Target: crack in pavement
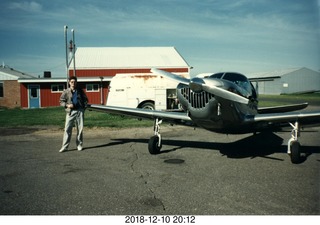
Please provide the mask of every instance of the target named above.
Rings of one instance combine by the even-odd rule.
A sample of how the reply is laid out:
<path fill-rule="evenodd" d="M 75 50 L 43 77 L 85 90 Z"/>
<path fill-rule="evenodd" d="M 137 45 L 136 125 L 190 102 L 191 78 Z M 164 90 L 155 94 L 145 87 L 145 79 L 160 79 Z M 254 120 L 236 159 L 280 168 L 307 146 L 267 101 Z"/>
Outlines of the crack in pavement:
<path fill-rule="evenodd" d="M 146 172 L 146 175 L 148 176 L 143 175 L 142 173 L 134 169 L 135 164 L 139 159 L 139 157 L 137 153 L 136 154 L 135 149 L 134 147 L 135 143 L 134 143 L 130 145 L 129 148 L 134 155 L 135 157 L 132 161 L 130 167 L 132 171 L 133 172 L 139 174 L 139 176 L 142 180 L 144 184 L 145 185 L 147 186 L 147 190 L 150 192 L 153 197 L 149 199 L 145 199 L 141 202 L 146 205 L 155 207 L 160 206 L 162 207 L 163 211 L 166 211 L 166 208 L 163 202 L 158 198 L 153 190 L 148 183 L 148 181 L 147 177 L 151 176 L 150 175 L 150 173 Z"/>

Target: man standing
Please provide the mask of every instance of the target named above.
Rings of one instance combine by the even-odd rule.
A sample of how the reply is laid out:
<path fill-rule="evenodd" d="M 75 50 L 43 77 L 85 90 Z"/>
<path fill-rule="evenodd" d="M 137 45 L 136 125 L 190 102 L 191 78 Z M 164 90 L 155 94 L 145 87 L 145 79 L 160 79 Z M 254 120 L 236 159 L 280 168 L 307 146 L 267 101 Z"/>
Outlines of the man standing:
<path fill-rule="evenodd" d="M 72 130 L 75 122 L 76 123 L 77 131 L 76 144 L 79 151 L 83 150 L 83 137 L 84 115 L 85 109 L 89 100 L 83 90 L 77 87 L 77 77 L 73 76 L 69 78 L 69 86 L 62 94 L 60 98 L 60 105 L 64 107 L 66 112 L 66 117 L 64 133 L 62 147 L 59 152 L 63 152 L 67 151 L 69 146 L 72 134 Z"/>

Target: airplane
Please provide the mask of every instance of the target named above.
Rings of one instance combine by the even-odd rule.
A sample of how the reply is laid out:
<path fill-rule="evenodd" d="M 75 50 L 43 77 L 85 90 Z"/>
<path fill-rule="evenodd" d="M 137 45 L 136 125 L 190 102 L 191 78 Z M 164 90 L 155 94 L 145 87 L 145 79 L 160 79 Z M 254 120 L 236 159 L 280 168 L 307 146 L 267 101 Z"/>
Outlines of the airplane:
<path fill-rule="evenodd" d="M 120 107 L 99 105 L 95 104 L 88 105 L 88 110 L 131 116 L 139 118 L 146 118 L 154 120 L 154 135 L 149 139 L 148 148 L 150 154 L 159 154 L 162 146 L 162 137 L 160 133 L 160 125 L 164 121 L 174 124 L 178 124 L 188 126 L 200 127 L 213 132 L 229 134 L 237 134 L 262 132 L 266 130 L 271 131 L 277 131 L 282 127 L 287 126 L 292 127 L 291 136 L 288 142 L 287 152 L 290 156 L 291 162 L 295 164 L 301 162 L 301 155 L 300 144 L 298 140 L 300 136 L 301 127 L 306 125 L 317 126 L 320 122 L 320 111 L 310 112 L 299 111 L 293 112 L 307 107 L 308 103 L 286 105 L 282 106 L 258 108 L 258 96 L 254 87 L 250 81 L 245 75 L 234 72 L 219 72 L 203 78 L 196 77 L 188 79 L 178 75 L 154 68 L 150 70 L 154 74 L 168 78 L 177 82 L 177 96 L 182 108 L 180 111 L 162 111 L 133 108 Z"/>

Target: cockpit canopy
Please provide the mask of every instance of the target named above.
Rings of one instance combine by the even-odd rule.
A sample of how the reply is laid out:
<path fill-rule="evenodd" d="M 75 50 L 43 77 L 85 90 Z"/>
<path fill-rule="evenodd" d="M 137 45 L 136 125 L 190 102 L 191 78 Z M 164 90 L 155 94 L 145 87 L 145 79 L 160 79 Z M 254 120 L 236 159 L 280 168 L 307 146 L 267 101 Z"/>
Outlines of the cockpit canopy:
<path fill-rule="evenodd" d="M 249 96 L 256 98 L 256 92 L 249 80 L 248 81 L 247 77 L 241 74 L 232 72 L 225 72 L 221 73 L 217 73 L 209 76 L 209 78 L 212 78 L 226 80 L 236 84 L 238 86 L 242 89 L 241 94 L 246 97 L 251 97 Z"/>

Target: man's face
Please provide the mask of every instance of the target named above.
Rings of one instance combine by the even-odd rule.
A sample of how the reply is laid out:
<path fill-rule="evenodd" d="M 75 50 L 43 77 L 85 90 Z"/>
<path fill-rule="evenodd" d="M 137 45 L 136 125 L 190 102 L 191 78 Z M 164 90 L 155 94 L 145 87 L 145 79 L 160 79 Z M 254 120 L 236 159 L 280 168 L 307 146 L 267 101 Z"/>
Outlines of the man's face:
<path fill-rule="evenodd" d="M 73 79 L 69 81 L 69 84 L 71 89 L 75 89 L 77 84 L 77 82 Z"/>

